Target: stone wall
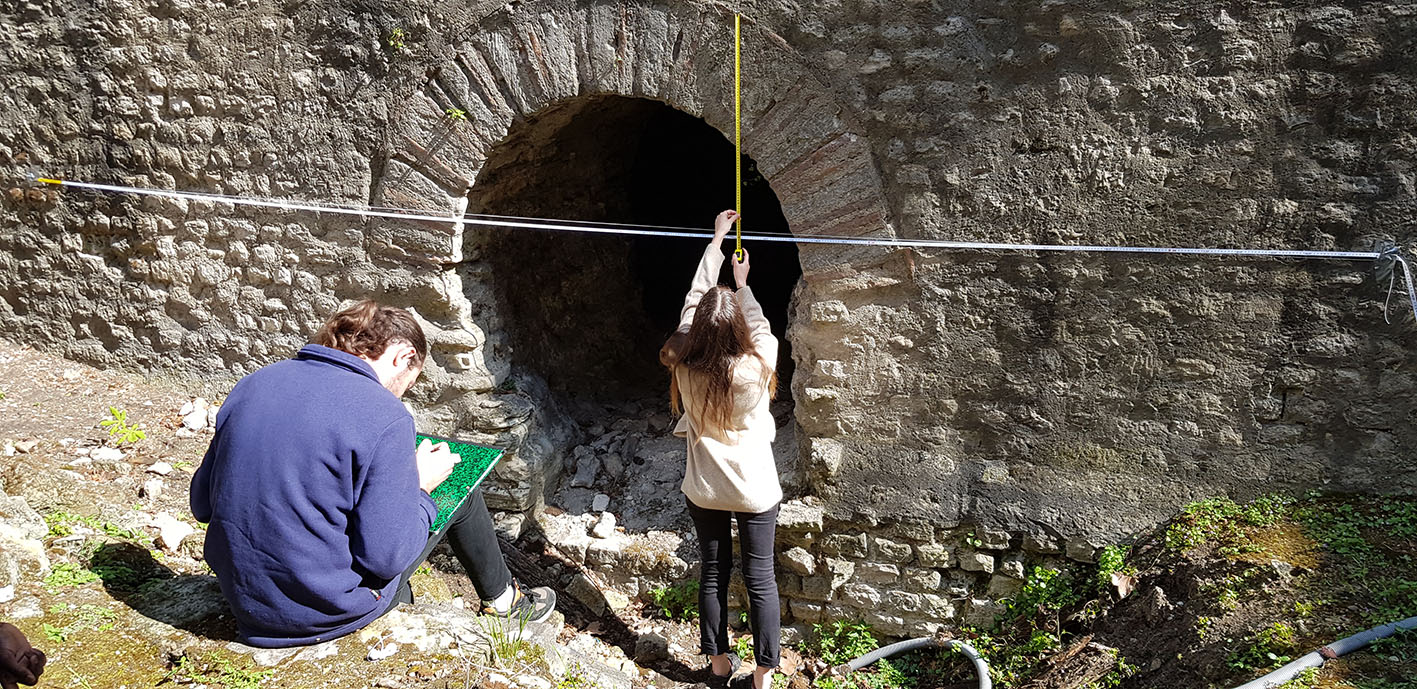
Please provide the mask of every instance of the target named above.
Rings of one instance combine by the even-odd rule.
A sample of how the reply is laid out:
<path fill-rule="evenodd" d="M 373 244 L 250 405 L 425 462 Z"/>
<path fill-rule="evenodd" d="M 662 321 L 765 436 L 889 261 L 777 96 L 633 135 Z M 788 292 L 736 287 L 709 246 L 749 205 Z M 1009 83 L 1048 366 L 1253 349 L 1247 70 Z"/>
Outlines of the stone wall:
<path fill-rule="evenodd" d="M 10 184 L 0 211 L 0 324 L 7 336 L 91 363 L 229 380 L 290 353 L 341 300 L 369 295 L 414 308 L 431 331 L 435 361 L 413 393 L 423 427 L 513 446 L 491 503 L 510 512 L 535 508 L 578 436 L 533 371 L 517 375 L 480 230 L 456 222 L 416 224 L 33 188 L 28 173 L 149 186 L 459 212 L 511 125 L 576 98 L 612 94 L 661 101 L 731 132 L 730 18 L 717 3 L 527 1 L 281 4 L 263 0 L 0 0 L 0 75 L 0 167 Z M 1147 527 L 1196 497 L 1307 489 L 1412 492 L 1414 483 L 1414 326 L 1406 316 L 1386 325 L 1366 266 L 1328 263 L 901 251 L 802 245 L 803 278 L 789 331 L 797 366 L 792 382 L 805 479 L 793 488 L 823 513 L 784 529 L 787 582 L 803 620 L 845 604 L 875 610 L 871 586 L 900 577 L 886 608 L 966 608 L 1006 590 L 1020 560 L 1089 550 Z M 1368 249 L 1376 239 L 1410 240 L 1417 195 L 1417 72 L 1412 54 L 1417 12 L 1399 3 L 1058 2 L 772 2 L 748 3 L 744 140 L 797 234 L 1157 245 Z M 388 47 L 393 28 L 406 30 L 404 51 Z"/>

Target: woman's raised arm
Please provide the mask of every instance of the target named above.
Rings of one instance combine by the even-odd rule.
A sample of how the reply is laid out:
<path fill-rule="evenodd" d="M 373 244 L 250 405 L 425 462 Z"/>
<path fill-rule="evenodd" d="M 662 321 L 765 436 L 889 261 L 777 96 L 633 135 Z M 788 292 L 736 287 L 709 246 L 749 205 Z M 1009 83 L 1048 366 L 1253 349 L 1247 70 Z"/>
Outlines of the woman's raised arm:
<path fill-rule="evenodd" d="M 681 312 L 680 327 L 691 324 L 698 304 L 706 292 L 717 284 L 717 280 L 724 258 L 721 247 L 722 242 L 738 217 L 737 213 L 731 209 L 720 213 L 715 220 L 715 234 L 699 263 Z"/>

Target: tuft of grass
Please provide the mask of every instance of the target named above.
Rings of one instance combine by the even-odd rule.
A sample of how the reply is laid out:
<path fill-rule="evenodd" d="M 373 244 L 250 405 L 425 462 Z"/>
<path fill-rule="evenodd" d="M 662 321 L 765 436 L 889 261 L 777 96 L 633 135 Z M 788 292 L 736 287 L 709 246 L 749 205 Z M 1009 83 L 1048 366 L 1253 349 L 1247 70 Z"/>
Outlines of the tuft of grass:
<path fill-rule="evenodd" d="M 151 545 L 152 539 L 144 533 L 119 527 L 111 523 L 89 515 L 81 515 L 60 511 L 46 514 L 44 518 L 49 527 L 49 537 L 61 537 L 72 535 L 74 524 L 82 525 L 115 539 L 129 541 L 147 546 Z"/>
<path fill-rule="evenodd" d="M 58 604 L 49 609 L 49 614 L 61 614 L 74 611 L 73 619 L 67 624 L 62 626 L 45 623 L 41 625 L 46 638 L 54 643 L 64 643 L 70 635 L 81 631 L 90 630 L 107 631 L 113 628 L 117 613 L 107 608 L 91 604 L 85 604 L 76 608 L 69 604 Z"/>
<path fill-rule="evenodd" d="M 489 644 L 487 661 L 490 666 L 520 674 L 547 667 L 544 648 L 526 638 L 527 615 L 523 615 L 517 621 L 516 632 L 509 632 L 506 619 L 495 615 L 486 615 L 478 618 L 489 639 Z"/>
<path fill-rule="evenodd" d="M 204 659 L 195 659 L 188 653 L 179 657 L 160 683 L 200 684 L 217 685 L 230 689 L 257 689 L 263 681 L 274 673 L 274 669 L 258 670 L 239 667 L 229 659 L 212 654 L 207 655 Z"/>

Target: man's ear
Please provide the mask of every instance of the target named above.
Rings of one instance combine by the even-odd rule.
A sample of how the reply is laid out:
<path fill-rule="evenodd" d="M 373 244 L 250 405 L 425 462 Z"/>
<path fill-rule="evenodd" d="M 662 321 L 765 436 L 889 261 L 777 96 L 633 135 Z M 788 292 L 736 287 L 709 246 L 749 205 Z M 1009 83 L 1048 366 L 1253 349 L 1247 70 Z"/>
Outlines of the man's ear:
<path fill-rule="evenodd" d="M 399 343 L 394 362 L 396 367 L 405 368 L 412 368 L 416 366 L 418 361 L 417 353 L 415 349 L 411 344 L 403 343 Z"/>

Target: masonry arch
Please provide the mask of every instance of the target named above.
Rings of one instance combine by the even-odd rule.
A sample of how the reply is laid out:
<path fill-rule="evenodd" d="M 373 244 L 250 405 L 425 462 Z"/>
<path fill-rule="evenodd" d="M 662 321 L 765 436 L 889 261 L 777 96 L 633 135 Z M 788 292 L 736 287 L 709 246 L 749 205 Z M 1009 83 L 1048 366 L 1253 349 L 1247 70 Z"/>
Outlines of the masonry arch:
<path fill-rule="evenodd" d="M 425 208 L 442 212 L 480 211 L 546 217 L 551 214 L 519 205 L 517 184 L 541 184 L 536 177 L 511 173 L 538 148 L 517 142 L 573 129 L 573 121 L 677 115 L 718 132 L 723 143 L 733 130 L 732 16 L 712 5 L 633 2 L 525 3 L 512 12 L 495 11 L 470 26 L 462 41 L 450 44 L 452 59 L 430 70 L 422 88 L 393 108 L 387 158 L 376 170 L 370 201 L 378 205 Z M 856 133 L 845 110 L 804 61 L 765 25 L 748 31 L 753 57 L 744 61 L 743 124 L 744 151 L 778 202 L 786 229 L 800 235 L 893 237 L 877 167 L 866 139 Z M 370 248 L 389 247 L 398 260 L 422 263 L 460 278 L 448 281 L 449 313 L 429 315 L 445 327 L 470 318 L 488 337 L 468 375 L 503 374 L 528 348 L 506 334 L 509 306 L 490 285 L 508 272 L 497 256 L 529 247 L 503 244 L 498 231 L 462 223 L 390 223 L 374 229 Z M 806 243 L 795 248 L 805 278 L 853 261 L 852 249 Z M 580 207 L 585 219 L 625 221 L 622 208 L 596 207 L 591 199 L 563 199 L 564 216 Z M 481 432 L 481 414 L 471 402 L 454 425 Z M 474 386 L 454 377 L 440 403 Z M 755 280 L 766 273 L 767 259 L 760 248 L 755 270 Z M 707 225 L 714 211 L 700 209 L 707 217 L 672 224 Z M 636 205 L 632 195 L 621 194 L 611 201 Z M 675 283 L 667 292 L 680 299 L 684 285 Z M 706 193 L 707 206 L 728 205 Z M 642 352 L 609 357 L 623 361 Z M 643 339 L 657 349 L 657 336 Z"/>

